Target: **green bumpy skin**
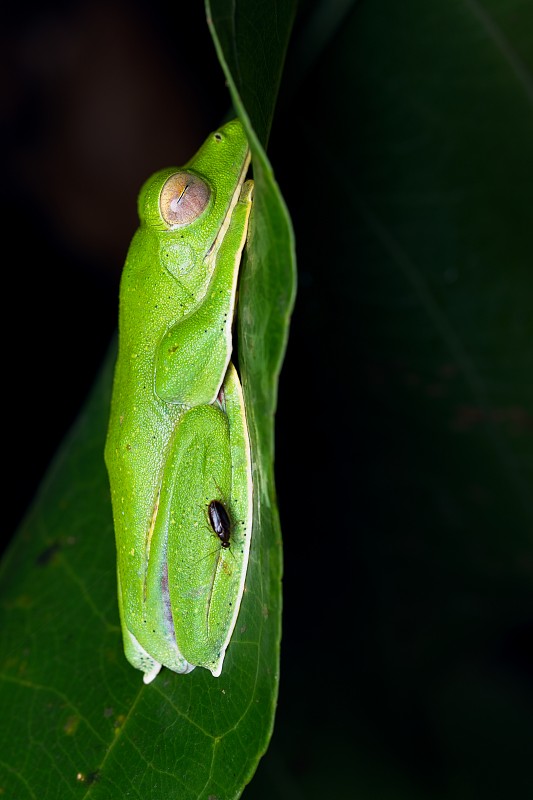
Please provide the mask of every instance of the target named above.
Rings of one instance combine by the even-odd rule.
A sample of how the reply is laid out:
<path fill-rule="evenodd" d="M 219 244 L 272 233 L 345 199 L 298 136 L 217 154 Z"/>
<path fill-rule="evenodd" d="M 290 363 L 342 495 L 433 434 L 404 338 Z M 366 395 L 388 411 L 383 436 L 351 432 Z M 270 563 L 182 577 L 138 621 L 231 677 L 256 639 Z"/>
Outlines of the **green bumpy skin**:
<path fill-rule="evenodd" d="M 235 119 L 212 134 L 185 167 L 160 170 L 145 183 L 139 195 L 140 225 L 129 248 L 120 288 L 119 344 L 105 457 L 110 480 L 117 550 L 118 595 L 125 653 L 131 664 L 144 672 L 145 683 L 153 679 L 162 665 L 183 674 L 200 665 L 219 675 L 237 618 L 245 580 L 251 537 L 252 486 L 250 452 L 243 398 L 238 376 L 230 361 L 238 270 L 246 238 L 254 184 L 245 180 L 250 158 L 242 124 Z M 222 503 L 230 521 L 229 546 L 224 546 L 211 525 L 208 511 L 211 501 Z"/>

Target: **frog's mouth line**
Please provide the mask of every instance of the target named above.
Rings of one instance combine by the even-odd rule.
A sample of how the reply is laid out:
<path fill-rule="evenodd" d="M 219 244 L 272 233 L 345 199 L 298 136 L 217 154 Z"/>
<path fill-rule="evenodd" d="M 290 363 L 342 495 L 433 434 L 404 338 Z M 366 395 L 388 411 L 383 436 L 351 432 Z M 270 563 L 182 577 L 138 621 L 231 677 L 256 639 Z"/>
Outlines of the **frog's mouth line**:
<path fill-rule="evenodd" d="M 251 157 L 250 151 L 248 150 L 237 182 L 236 187 L 229 204 L 222 224 L 217 232 L 213 241 L 206 254 L 205 260 L 211 260 L 218 250 L 222 241 L 223 241 L 230 223 L 232 213 L 239 199 L 240 195 L 250 163 Z"/>

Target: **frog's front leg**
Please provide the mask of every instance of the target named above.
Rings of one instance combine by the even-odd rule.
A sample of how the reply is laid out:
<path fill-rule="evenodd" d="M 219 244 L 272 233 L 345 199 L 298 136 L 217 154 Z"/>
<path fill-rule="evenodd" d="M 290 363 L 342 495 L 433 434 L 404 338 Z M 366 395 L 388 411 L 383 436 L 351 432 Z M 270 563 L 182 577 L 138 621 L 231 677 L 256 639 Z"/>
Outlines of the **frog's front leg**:
<path fill-rule="evenodd" d="M 234 313 L 237 280 L 242 251 L 245 244 L 252 202 L 253 182 L 248 180 L 243 186 L 238 200 L 219 233 L 207 258 L 214 263 L 212 277 L 205 296 L 195 310 L 171 327 L 164 336 L 157 349 L 155 371 L 155 387 L 157 395 L 165 402 L 193 406 L 214 403 L 228 367 L 232 349 L 232 336 L 231 331 Z"/>

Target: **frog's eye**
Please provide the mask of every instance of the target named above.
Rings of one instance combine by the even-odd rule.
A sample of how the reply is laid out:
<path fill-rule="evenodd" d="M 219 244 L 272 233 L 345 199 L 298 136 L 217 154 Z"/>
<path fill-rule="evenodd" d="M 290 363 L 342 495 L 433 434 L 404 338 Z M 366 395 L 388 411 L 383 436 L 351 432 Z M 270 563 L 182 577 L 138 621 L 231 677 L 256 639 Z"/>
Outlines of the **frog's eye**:
<path fill-rule="evenodd" d="M 188 172 L 178 172 L 169 177 L 163 186 L 160 197 L 160 212 L 165 222 L 170 226 L 186 225 L 194 221 L 203 213 L 209 202 L 210 190 L 206 183 L 198 177 Z"/>

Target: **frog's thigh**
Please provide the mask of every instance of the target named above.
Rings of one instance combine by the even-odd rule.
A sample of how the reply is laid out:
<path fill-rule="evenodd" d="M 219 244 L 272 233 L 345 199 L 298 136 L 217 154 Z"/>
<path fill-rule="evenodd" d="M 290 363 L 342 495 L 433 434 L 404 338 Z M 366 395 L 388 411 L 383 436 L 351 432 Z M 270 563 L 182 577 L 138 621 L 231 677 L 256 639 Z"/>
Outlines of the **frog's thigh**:
<path fill-rule="evenodd" d="M 186 411 L 177 427 L 164 484 L 166 491 L 161 493 L 162 505 L 160 511 L 167 520 L 168 589 L 177 646 L 189 663 L 202 666 L 214 659 L 218 640 L 213 634 L 210 614 L 212 601 L 218 590 L 218 570 L 221 546 L 209 522 L 208 509 L 210 502 L 215 499 L 225 504 L 230 500 L 232 468 L 228 416 L 217 406 L 202 405 Z"/>

